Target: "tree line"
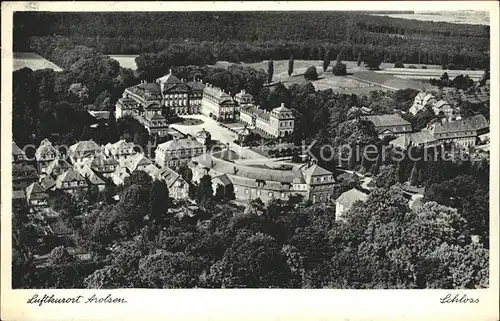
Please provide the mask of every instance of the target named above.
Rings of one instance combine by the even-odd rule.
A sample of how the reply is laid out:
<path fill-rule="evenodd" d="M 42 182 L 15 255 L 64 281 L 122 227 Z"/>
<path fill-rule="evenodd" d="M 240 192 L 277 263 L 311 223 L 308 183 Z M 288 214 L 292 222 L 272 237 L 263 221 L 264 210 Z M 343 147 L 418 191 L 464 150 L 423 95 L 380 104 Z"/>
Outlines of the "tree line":
<path fill-rule="evenodd" d="M 489 63 L 489 27 L 420 21 L 384 17 L 348 12 L 291 12 L 287 13 L 211 12 L 194 12 L 190 13 L 99 13 L 87 14 L 81 13 L 45 14 L 19 13 L 15 15 L 15 50 L 27 50 L 30 37 L 59 35 L 85 46 L 92 47 L 106 54 L 156 54 L 160 52 L 176 52 L 181 48 L 188 53 L 183 59 L 196 54 L 198 50 L 205 53 L 204 63 L 210 63 L 213 59 L 234 62 L 252 62 L 270 59 L 285 60 L 292 55 L 297 59 L 323 59 L 325 51 L 333 47 L 334 57 L 343 49 L 345 55 L 344 60 L 356 60 L 359 53 L 366 54 L 375 50 L 387 62 L 401 61 L 413 64 L 431 64 L 444 65 L 451 63 L 466 68 L 485 68 Z"/>

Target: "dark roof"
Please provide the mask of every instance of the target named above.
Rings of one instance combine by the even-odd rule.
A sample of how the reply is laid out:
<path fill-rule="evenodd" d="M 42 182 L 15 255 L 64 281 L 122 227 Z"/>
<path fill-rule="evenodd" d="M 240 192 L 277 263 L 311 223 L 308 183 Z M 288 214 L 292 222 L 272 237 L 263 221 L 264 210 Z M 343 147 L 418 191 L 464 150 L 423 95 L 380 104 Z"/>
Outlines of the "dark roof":
<path fill-rule="evenodd" d="M 109 120 L 110 116 L 110 111 L 88 111 L 89 114 L 98 120 Z"/>
<path fill-rule="evenodd" d="M 34 183 L 33 183 L 26 188 L 26 195 L 28 199 L 42 199 L 47 197 L 44 190 L 40 185 L 40 184 L 36 182 Z"/>
<path fill-rule="evenodd" d="M 167 167 L 165 167 L 161 169 L 159 173 L 160 176 L 165 182 L 169 188 L 180 178 L 182 179 L 178 173 Z"/>
<path fill-rule="evenodd" d="M 407 133 L 389 142 L 393 145 L 397 146 L 404 147 L 404 148 L 410 145 L 416 145 L 427 144 L 438 141 L 438 139 L 434 137 L 431 133 L 424 131 L 418 131 L 420 132 L 408 133 Z"/>
<path fill-rule="evenodd" d="M 13 174 L 16 173 L 20 173 L 27 172 L 36 173 L 36 169 L 33 166 L 24 164 L 12 164 L 12 170 Z"/>
<path fill-rule="evenodd" d="M 407 126 L 412 124 L 401 117 L 401 116 L 393 114 L 387 114 L 385 115 L 378 115 L 362 116 L 362 119 L 364 119 L 371 122 L 377 127 L 401 126 Z"/>
<path fill-rule="evenodd" d="M 187 85 L 193 89 L 193 90 L 198 91 L 203 91 L 205 87 L 205 86 L 202 82 L 196 81 L 192 81 L 187 83 Z"/>
<path fill-rule="evenodd" d="M 156 83 L 144 83 L 136 85 L 136 88 L 139 88 L 148 91 L 152 93 L 160 93 L 161 91 L 160 85 Z"/>
<path fill-rule="evenodd" d="M 91 166 L 110 166 L 110 165 L 114 166 L 118 165 L 118 162 L 112 158 L 109 158 L 103 155 L 104 154 L 100 154 L 93 158 L 93 159 L 91 163 Z"/>
<path fill-rule="evenodd" d="M 483 115 L 478 115 L 458 120 L 445 122 L 446 123 L 435 123 L 430 125 L 426 130 L 434 134 L 441 133 L 448 133 L 468 131 L 475 131 L 487 128 L 489 127 L 488 123 L 486 119 Z"/>
<path fill-rule="evenodd" d="M 214 181 L 219 182 L 220 182 L 220 184 L 224 186 L 228 186 L 232 184 L 231 180 L 230 180 L 226 174 L 222 174 L 222 175 L 217 176 L 213 178 Z"/>
<path fill-rule="evenodd" d="M 166 83 L 170 84 L 174 84 L 181 83 L 181 80 L 175 76 L 170 72 L 170 73 L 166 75 L 156 79 L 157 84 L 158 83 L 162 83 L 166 84 Z"/>
<path fill-rule="evenodd" d="M 51 188 L 56 185 L 56 183 L 53 178 L 49 175 L 46 175 L 45 177 L 40 180 L 40 185 L 46 190 Z"/>
<path fill-rule="evenodd" d="M 262 109 L 257 106 L 249 105 L 251 106 L 245 106 L 241 108 L 240 113 L 245 113 L 254 116 L 264 119 L 268 120 L 269 118 L 269 113 L 266 112 L 266 110 Z"/>

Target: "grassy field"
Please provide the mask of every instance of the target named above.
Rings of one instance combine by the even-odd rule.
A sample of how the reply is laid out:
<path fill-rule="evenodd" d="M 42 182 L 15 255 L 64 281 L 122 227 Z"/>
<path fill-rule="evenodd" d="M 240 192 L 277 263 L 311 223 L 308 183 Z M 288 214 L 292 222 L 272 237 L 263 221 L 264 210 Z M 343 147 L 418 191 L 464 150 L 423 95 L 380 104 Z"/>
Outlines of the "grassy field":
<path fill-rule="evenodd" d="M 459 14 L 456 12 L 440 12 L 436 14 L 427 14 L 424 12 L 417 12 L 413 14 L 375 14 L 373 15 L 387 16 L 395 18 L 407 19 L 424 21 L 445 22 L 459 24 L 468 24 L 485 25 L 489 25 L 489 18 L 484 15 L 475 15 Z"/>
<path fill-rule="evenodd" d="M 118 61 L 119 62 L 121 67 L 125 68 L 129 68 L 133 70 L 136 70 L 137 68 L 136 61 L 135 63 L 135 58 L 139 56 L 137 55 L 110 55 L 110 57 Z"/>
<path fill-rule="evenodd" d="M 14 52 L 13 63 L 13 70 L 18 70 L 24 68 L 29 68 L 33 70 L 44 69 L 48 68 L 57 71 L 62 71 L 62 68 L 40 56 L 34 53 L 18 52 Z"/>

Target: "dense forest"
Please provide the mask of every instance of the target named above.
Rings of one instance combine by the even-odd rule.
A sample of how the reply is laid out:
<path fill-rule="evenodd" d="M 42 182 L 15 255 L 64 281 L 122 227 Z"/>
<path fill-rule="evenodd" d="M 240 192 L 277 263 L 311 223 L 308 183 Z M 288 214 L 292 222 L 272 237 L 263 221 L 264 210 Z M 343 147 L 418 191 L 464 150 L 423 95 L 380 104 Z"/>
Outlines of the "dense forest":
<path fill-rule="evenodd" d="M 249 62 L 273 59 L 287 59 L 292 55 L 297 59 L 323 59 L 326 52 L 331 52 L 333 58 L 341 51 L 345 60 L 355 60 L 360 55 L 378 54 L 387 62 L 396 62 L 446 65 L 451 63 L 462 68 L 475 68 L 486 69 L 489 64 L 489 26 L 465 25 L 401 19 L 350 12 L 197 12 L 159 13 L 17 13 L 14 18 L 15 51 L 30 51 L 30 38 L 58 35 L 69 39 L 78 44 L 92 47 L 105 54 L 153 54 L 175 50 L 193 51 L 204 50 L 207 58 L 199 64 L 213 63 L 214 59 L 235 62 Z"/>

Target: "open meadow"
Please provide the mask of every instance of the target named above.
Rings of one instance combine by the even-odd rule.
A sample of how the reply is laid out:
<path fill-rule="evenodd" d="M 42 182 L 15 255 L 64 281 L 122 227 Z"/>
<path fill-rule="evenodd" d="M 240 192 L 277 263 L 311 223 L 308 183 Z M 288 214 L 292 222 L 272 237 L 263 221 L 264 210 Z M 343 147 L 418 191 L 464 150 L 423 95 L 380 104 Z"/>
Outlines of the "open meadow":
<path fill-rule="evenodd" d="M 26 52 L 14 52 L 13 63 L 13 71 L 18 70 L 24 68 L 29 68 L 33 70 L 45 69 L 47 68 L 52 69 L 56 71 L 62 71 L 62 68 L 61 68 L 52 62 L 34 53 Z"/>

